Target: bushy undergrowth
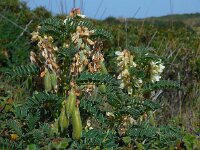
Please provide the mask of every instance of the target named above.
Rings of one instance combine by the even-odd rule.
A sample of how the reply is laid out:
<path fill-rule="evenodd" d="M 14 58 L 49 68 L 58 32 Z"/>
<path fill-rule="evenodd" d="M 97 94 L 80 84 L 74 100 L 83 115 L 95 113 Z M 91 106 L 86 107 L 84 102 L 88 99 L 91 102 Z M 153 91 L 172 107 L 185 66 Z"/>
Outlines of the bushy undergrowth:
<path fill-rule="evenodd" d="M 51 17 L 51 13 L 50 13 L 45 9 L 42 7 L 36 8 L 36 9 L 32 11 L 27 7 L 25 3 L 18 0 L 1 0 L 0 3 L 0 57 L 0 72 L 3 72 L 6 68 L 11 67 L 14 65 L 26 64 L 28 61 L 28 57 L 30 50 L 34 48 L 34 47 L 30 42 L 31 32 L 34 30 L 41 20 Z"/>
<path fill-rule="evenodd" d="M 185 126 L 192 131 L 197 132 L 199 125 L 200 119 L 198 114 L 200 109 L 199 102 L 199 70 L 199 35 L 194 31 L 192 27 L 185 24 L 181 22 L 177 22 L 176 20 L 167 21 L 163 21 L 158 19 L 159 21 L 149 19 L 140 21 L 136 20 L 129 20 L 127 28 L 127 35 L 125 31 L 125 24 L 124 20 L 117 20 L 112 18 L 107 20 L 105 25 L 102 21 L 102 26 L 114 34 L 115 38 L 112 44 L 119 46 L 125 46 L 126 42 L 130 45 L 138 46 L 142 45 L 156 48 L 158 55 L 165 60 L 166 69 L 163 75 L 164 79 L 170 79 L 178 82 L 181 87 L 185 87 L 180 91 L 171 91 L 165 90 L 160 92 L 163 93 L 156 99 L 168 108 L 164 110 L 163 119 L 161 119 L 165 124 L 168 119 L 175 117 L 176 123 L 179 124 L 179 123 Z M 112 24 L 113 28 L 109 28 Z M 126 36 L 128 40 L 126 41 Z"/>

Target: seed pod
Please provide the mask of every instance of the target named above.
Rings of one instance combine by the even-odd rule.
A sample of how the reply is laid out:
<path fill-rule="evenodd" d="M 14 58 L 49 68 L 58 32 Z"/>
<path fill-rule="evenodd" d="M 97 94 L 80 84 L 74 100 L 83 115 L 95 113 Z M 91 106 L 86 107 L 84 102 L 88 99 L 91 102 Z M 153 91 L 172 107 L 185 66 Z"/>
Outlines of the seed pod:
<path fill-rule="evenodd" d="M 79 140 L 81 138 L 82 132 L 82 124 L 80 115 L 79 108 L 75 107 L 75 108 L 72 114 L 72 128 L 73 126 L 72 138 L 75 140 Z"/>
<path fill-rule="evenodd" d="M 71 116 L 73 111 L 74 111 L 76 102 L 76 96 L 73 88 L 72 88 L 69 95 L 66 106 L 66 109 L 67 115 Z"/>
<path fill-rule="evenodd" d="M 103 61 L 100 61 L 101 73 L 104 74 L 108 74 L 108 72 L 105 65 Z M 99 90 L 103 93 L 107 92 L 106 91 L 106 85 L 104 84 L 102 85 L 100 85 Z"/>
<path fill-rule="evenodd" d="M 65 131 L 67 128 L 69 124 L 69 120 L 68 117 L 65 112 L 65 107 L 63 107 L 60 114 L 59 119 L 59 125 L 61 132 Z"/>
<path fill-rule="evenodd" d="M 106 74 L 108 74 L 108 72 L 105 65 L 103 61 L 100 61 L 101 73 Z"/>
<path fill-rule="evenodd" d="M 51 82 L 51 80 L 50 74 L 47 68 L 46 71 L 44 78 L 44 83 L 45 91 L 51 91 L 52 87 Z"/>
<path fill-rule="evenodd" d="M 50 73 L 51 81 L 52 88 L 55 89 L 57 85 L 57 77 L 56 72 L 52 71 L 54 72 Z"/>
<path fill-rule="evenodd" d="M 51 125 L 51 133 L 54 134 L 58 134 L 59 132 L 59 118 L 54 120 L 56 121 L 52 124 Z"/>
<path fill-rule="evenodd" d="M 106 93 L 106 86 L 107 85 L 103 84 L 99 86 L 99 91 L 103 93 Z"/>

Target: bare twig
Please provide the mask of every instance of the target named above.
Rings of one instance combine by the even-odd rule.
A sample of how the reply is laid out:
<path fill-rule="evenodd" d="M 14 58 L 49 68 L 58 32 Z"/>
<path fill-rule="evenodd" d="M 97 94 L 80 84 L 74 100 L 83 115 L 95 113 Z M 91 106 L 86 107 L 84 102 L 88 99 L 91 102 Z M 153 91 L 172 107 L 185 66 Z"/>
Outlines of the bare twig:
<path fill-rule="evenodd" d="M 81 7 L 82 14 L 84 14 L 84 0 L 81 0 L 80 5 L 80 9 Z"/>
<path fill-rule="evenodd" d="M 142 8 L 140 7 L 139 7 L 136 11 L 133 17 L 134 19 L 140 10 Z"/>
<path fill-rule="evenodd" d="M 158 98 L 163 92 L 163 90 L 159 90 L 152 98 L 152 101 L 156 101 Z"/>
<path fill-rule="evenodd" d="M 107 8 L 105 8 L 100 18 L 101 19 L 102 19 L 104 15 L 107 10 Z"/>
<path fill-rule="evenodd" d="M 128 48 L 128 22 L 126 17 L 125 20 L 125 27 L 126 39 L 126 48 Z"/>
<path fill-rule="evenodd" d="M 56 3 L 58 10 L 59 8 L 59 13 L 62 13 L 60 2 L 62 1 L 57 1 Z"/>
<path fill-rule="evenodd" d="M 100 3 L 96 12 L 94 16 L 94 19 L 96 17 L 103 3 L 103 0 L 101 0 L 101 3 Z"/>
<path fill-rule="evenodd" d="M 147 46 L 148 47 L 149 47 L 154 38 L 158 32 L 159 31 L 156 31 L 149 42 Z"/>
<path fill-rule="evenodd" d="M 60 0 L 60 9 L 62 14 L 64 14 L 64 5 L 62 0 Z"/>
<path fill-rule="evenodd" d="M 76 0 L 73 0 L 73 7 L 76 8 Z"/>
<path fill-rule="evenodd" d="M 26 30 L 22 27 L 17 24 L 3 15 L 0 13 L 0 16 L 7 21 L 11 23 L 18 28 L 24 31 L 29 34 L 32 34 Z"/>
<path fill-rule="evenodd" d="M 66 2 L 66 0 L 64 1 L 65 9 L 65 14 L 69 13 L 68 12 L 67 0 Z"/>
<path fill-rule="evenodd" d="M 26 26 L 22 33 L 20 34 L 14 42 L 15 43 L 22 37 L 27 30 L 29 26 L 32 22 L 34 20 L 31 20 Z"/>

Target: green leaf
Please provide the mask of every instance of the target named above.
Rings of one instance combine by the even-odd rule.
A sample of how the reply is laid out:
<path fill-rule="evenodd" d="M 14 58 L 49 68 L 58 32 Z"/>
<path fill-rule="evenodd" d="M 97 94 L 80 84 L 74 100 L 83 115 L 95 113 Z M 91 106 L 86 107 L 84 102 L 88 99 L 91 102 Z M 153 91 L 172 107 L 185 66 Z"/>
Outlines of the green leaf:
<path fill-rule="evenodd" d="M 27 146 L 26 150 L 37 150 L 38 149 L 36 145 L 35 144 L 31 144 Z"/>
<path fill-rule="evenodd" d="M 186 134 L 183 138 L 184 144 L 186 146 L 187 150 L 191 150 L 195 147 L 193 147 L 196 142 L 197 144 L 197 140 L 195 136 L 190 134 Z"/>
<path fill-rule="evenodd" d="M 144 150 L 145 149 L 143 145 L 141 145 L 143 144 L 136 141 L 135 142 L 138 149 L 139 150 Z"/>
<path fill-rule="evenodd" d="M 130 144 L 131 142 L 131 137 L 127 136 L 128 137 L 123 137 L 122 139 L 125 144 Z"/>

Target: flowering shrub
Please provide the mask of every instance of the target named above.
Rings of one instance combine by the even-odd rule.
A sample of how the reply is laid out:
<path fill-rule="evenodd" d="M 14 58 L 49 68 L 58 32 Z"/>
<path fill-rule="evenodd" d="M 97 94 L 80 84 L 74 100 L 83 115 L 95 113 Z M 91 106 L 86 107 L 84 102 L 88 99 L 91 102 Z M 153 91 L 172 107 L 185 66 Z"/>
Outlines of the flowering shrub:
<path fill-rule="evenodd" d="M 16 105 L 13 111 L 12 119 L 8 120 L 5 129 L 9 131 L 9 136 L 5 135 L 6 139 L 1 139 L 1 143 L 2 147 L 24 148 L 31 149 L 31 147 L 45 149 L 123 149 L 127 148 L 132 149 L 155 149 L 175 147 L 176 143 L 180 141 L 181 133 L 178 129 L 167 126 L 157 126 L 154 117 L 154 112 L 161 106 L 150 99 L 154 96 L 152 92 L 162 88 L 177 88 L 176 83 L 160 80 L 164 68 L 165 68 L 160 58 L 154 54 L 147 48 L 132 48 L 121 51 L 116 51 L 114 56 L 117 72 L 111 74 L 108 69 L 104 55 L 103 41 L 112 39 L 110 34 L 101 29 L 97 29 L 81 15 L 79 9 L 74 9 L 65 20 L 57 19 L 49 19 L 43 22 L 32 35 L 32 40 L 37 43 L 39 49 L 30 53 L 31 65 L 17 67 L 15 70 L 15 76 L 32 76 L 32 91 L 33 95 L 22 105 Z"/>

